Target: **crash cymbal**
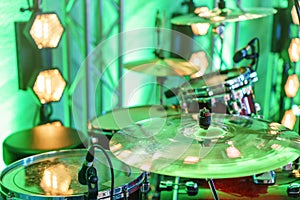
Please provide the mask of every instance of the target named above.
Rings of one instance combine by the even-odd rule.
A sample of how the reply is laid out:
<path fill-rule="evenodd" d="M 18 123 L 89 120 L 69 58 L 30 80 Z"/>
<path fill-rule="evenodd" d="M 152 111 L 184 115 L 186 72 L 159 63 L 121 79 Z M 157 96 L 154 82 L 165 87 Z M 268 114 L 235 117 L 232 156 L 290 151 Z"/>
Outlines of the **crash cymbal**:
<path fill-rule="evenodd" d="M 176 58 L 153 58 L 155 59 L 144 60 L 132 62 L 124 65 L 125 68 L 134 71 L 146 74 L 160 77 L 171 76 L 184 76 L 193 74 L 200 70 L 197 66 L 193 64 L 182 59 Z"/>
<path fill-rule="evenodd" d="M 175 17 L 171 19 L 171 23 L 173 24 L 180 25 L 189 25 L 199 23 L 210 23 L 210 24 L 226 22 L 236 22 L 240 21 L 251 20 L 260 18 L 275 14 L 277 12 L 275 9 L 271 8 L 263 8 L 259 7 L 257 8 L 253 8 L 243 9 L 243 11 L 239 9 L 234 10 L 232 9 L 226 9 L 221 11 L 220 9 L 215 9 L 211 11 L 207 11 L 199 14 L 188 14 Z"/>
<path fill-rule="evenodd" d="M 279 124 L 264 121 L 244 116 L 228 115 L 211 113 L 212 122 L 207 130 L 200 128 L 197 119 L 197 114 L 183 114 L 175 115 L 163 118 L 153 118 L 141 121 L 124 128 L 113 136 L 110 142 L 110 149 L 117 158 L 129 165 L 143 170 L 165 175 L 193 178 L 229 178 L 247 176 L 265 172 L 283 166 L 299 157 L 300 153 L 300 139 L 298 134 Z"/>

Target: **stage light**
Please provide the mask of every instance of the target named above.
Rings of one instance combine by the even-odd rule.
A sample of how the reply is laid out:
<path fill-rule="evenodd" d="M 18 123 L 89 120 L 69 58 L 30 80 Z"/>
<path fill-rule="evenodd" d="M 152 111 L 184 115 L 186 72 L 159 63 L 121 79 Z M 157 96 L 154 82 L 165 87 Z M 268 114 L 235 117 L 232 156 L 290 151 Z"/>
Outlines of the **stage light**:
<path fill-rule="evenodd" d="M 41 104 L 40 111 L 40 124 L 52 123 L 57 124 L 59 126 L 63 124 L 58 120 L 50 120 L 50 118 L 52 114 L 52 110 L 51 103 L 59 101 L 61 98 L 64 90 L 66 86 L 66 82 L 62 76 L 59 70 L 55 68 L 51 69 L 40 71 L 35 81 L 33 88 L 34 93 L 35 93 L 39 100 Z"/>
<path fill-rule="evenodd" d="M 192 30 L 194 35 L 206 35 L 210 27 L 210 24 L 208 23 L 195 23 L 197 24 L 192 24 L 191 27 Z M 204 17 L 209 16 L 211 12 L 209 11 L 208 7 L 199 7 L 195 9 L 194 12 L 196 14 L 200 17 Z"/>
<path fill-rule="evenodd" d="M 296 122 L 296 117 L 292 110 L 287 110 L 287 112 L 286 110 L 282 119 L 281 124 L 288 128 L 292 130 L 293 129 Z"/>
<path fill-rule="evenodd" d="M 59 101 L 60 100 L 66 85 L 66 82 L 58 69 L 48 69 L 50 70 L 45 70 L 40 72 L 37 77 L 33 87 L 33 90 L 39 99 L 42 104 Z"/>
<path fill-rule="evenodd" d="M 209 29 L 210 25 L 209 23 L 199 23 L 195 24 L 192 24 L 191 27 L 194 35 L 206 35 Z"/>
<path fill-rule="evenodd" d="M 300 58 L 300 38 L 293 38 L 290 43 L 290 45 L 288 49 L 289 59 L 290 57 L 291 62 L 297 62 Z"/>
<path fill-rule="evenodd" d="M 294 5 L 291 10 L 292 22 L 297 25 L 299 25 L 299 20 L 296 8 L 296 6 Z"/>
<path fill-rule="evenodd" d="M 56 48 L 59 44 L 61 38 L 64 31 L 64 28 L 59 18 L 56 13 L 52 12 L 43 13 L 39 12 L 34 12 L 32 16 L 24 30 L 24 33 L 27 37 L 30 36 L 36 45 L 39 49 L 48 48 Z"/>
<path fill-rule="evenodd" d="M 209 63 L 206 53 L 204 51 L 200 51 L 198 52 L 194 52 L 190 57 L 189 62 L 193 64 L 193 65 L 199 69 L 197 73 L 191 75 L 190 77 L 192 78 L 196 78 L 201 76 L 204 75 L 204 74 L 208 67 Z"/>
<path fill-rule="evenodd" d="M 287 97 L 291 98 L 296 96 L 297 92 L 298 92 L 299 84 L 299 80 L 297 75 L 295 74 L 291 74 L 293 75 L 288 76 L 288 78 L 284 87 L 285 92 Z"/>

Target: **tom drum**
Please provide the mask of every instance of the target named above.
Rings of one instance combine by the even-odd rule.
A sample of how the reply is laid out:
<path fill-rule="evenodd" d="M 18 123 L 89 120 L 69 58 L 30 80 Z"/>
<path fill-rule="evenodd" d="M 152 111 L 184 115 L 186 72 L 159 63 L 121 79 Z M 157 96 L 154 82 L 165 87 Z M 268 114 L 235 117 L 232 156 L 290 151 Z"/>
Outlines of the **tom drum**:
<path fill-rule="evenodd" d="M 180 87 L 179 92 L 180 106 L 183 113 L 198 113 L 200 109 L 205 107 L 212 112 L 216 113 L 248 115 L 256 115 L 259 107 L 255 100 L 253 88 L 253 84 L 258 80 L 256 71 L 252 71 L 248 68 L 240 67 L 242 68 L 237 68 L 208 74 L 191 80 Z"/>

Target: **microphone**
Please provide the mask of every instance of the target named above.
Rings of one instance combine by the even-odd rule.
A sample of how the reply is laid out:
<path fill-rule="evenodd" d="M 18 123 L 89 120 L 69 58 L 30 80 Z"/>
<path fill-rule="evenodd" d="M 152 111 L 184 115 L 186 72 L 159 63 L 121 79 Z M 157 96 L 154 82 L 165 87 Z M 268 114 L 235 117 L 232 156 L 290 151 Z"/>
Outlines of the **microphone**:
<path fill-rule="evenodd" d="M 85 161 L 80 169 L 78 173 L 78 179 L 79 183 L 83 185 L 87 185 L 87 180 L 88 182 L 86 175 L 88 168 L 91 168 L 89 167 L 93 166 L 94 154 L 94 148 L 92 147 L 90 147 L 86 156 Z"/>
<path fill-rule="evenodd" d="M 248 54 L 248 50 L 250 49 L 257 38 L 252 39 L 244 48 L 243 48 L 237 51 L 234 55 L 233 59 L 235 63 L 237 63 L 241 61 L 242 59 L 247 58 Z"/>

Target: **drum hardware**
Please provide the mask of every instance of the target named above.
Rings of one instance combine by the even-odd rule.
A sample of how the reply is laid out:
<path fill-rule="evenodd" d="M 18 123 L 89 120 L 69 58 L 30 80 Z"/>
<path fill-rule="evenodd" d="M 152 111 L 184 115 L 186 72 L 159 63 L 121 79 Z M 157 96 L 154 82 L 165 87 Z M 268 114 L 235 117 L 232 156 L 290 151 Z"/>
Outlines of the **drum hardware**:
<path fill-rule="evenodd" d="M 276 173 L 273 171 L 268 171 L 270 172 L 266 172 L 258 174 L 253 175 L 253 180 L 255 184 L 258 184 L 271 185 L 275 184 L 276 180 Z"/>
<path fill-rule="evenodd" d="M 194 196 L 198 194 L 198 185 L 197 183 L 193 181 L 189 181 L 184 184 L 179 184 L 181 183 L 176 184 L 171 181 L 167 180 L 169 181 L 161 181 L 159 187 L 159 191 L 172 191 L 174 190 L 174 186 L 177 185 L 180 187 L 180 186 L 184 186 L 186 187 L 186 191 L 189 196 Z"/>
<path fill-rule="evenodd" d="M 98 178 L 96 169 L 92 166 L 88 168 L 86 172 L 87 182 L 88 187 L 87 200 L 97 200 L 98 194 Z M 113 191 L 113 190 L 114 189 L 110 190 Z"/>
<path fill-rule="evenodd" d="M 143 194 L 147 194 L 150 190 L 150 184 L 148 178 L 148 172 L 144 172 L 145 174 L 145 178 L 140 189 Z"/>
<path fill-rule="evenodd" d="M 178 94 L 180 101 L 180 106 L 183 113 L 196 113 L 205 106 L 210 112 L 246 115 L 257 115 L 257 109 L 256 111 L 257 104 L 254 99 L 254 93 L 252 89 L 253 84 L 258 80 L 256 72 L 247 67 L 248 68 L 242 67 L 234 69 L 210 73 L 191 80 L 181 85 L 178 90 Z"/>
<path fill-rule="evenodd" d="M 78 182 L 83 185 L 87 185 L 88 187 L 87 200 L 97 200 L 98 196 L 98 180 L 97 171 L 95 167 L 93 165 L 94 160 L 95 148 L 97 148 L 101 150 L 105 156 L 106 159 L 109 165 L 110 169 L 111 178 L 110 199 L 113 199 L 114 193 L 114 171 L 112 163 L 110 158 L 106 152 L 104 148 L 99 145 L 95 144 L 91 144 L 88 151 L 84 162 L 82 166 L 78 172 Z"/>
<path fill-rule="evenodd" d="M 166 191 L 173 191 L 173 195 L 172 199 L 175 200 L 179 199 L 178 198 L 178 192 L 180 187 L 184 186 L 187 194 L 189 196 L 195 196 L 198 194 L 198 190 L 199 188 L 198 183 L 191 180 L 186 181 L 188 182 L 183 183 L 179 183 L 180 179 L 180 177 L 175 177 L 174 184 L 173 181 L 168 180 L 166 181 L 160 181 L 158 190 L 159 192 Z M 214 183 L 212 179 L 206 179 L 206 181 L 208 184 L 215 200 L 218 200 L 219 198 L 215 188 Z"/>
<path fill-rule="evenodd" d="M 208 129 L 208 128 L 211 124 L 211 115 L 209 111 L 209 110 L 204 107 L 204 108 L 199 111 L 198 120 L 200 128 L 202 128 L 206 130 Z"/>
<path fill-rule="evenodd" d="M 185 183 L 187 194 L 190 196 L 194 196 L 198 194 L 198 185 L 197 183 L 192 181 L 188 181 L 187 183 L 186 181 L 186 185 Z"/>
<path fill-rule="evenodd" d="M 300 195 L 300 184 L 298 183 L 292 183 L 288 186 L 287 191 L 288 196 L 295 197 L 299 197 Z"/>

